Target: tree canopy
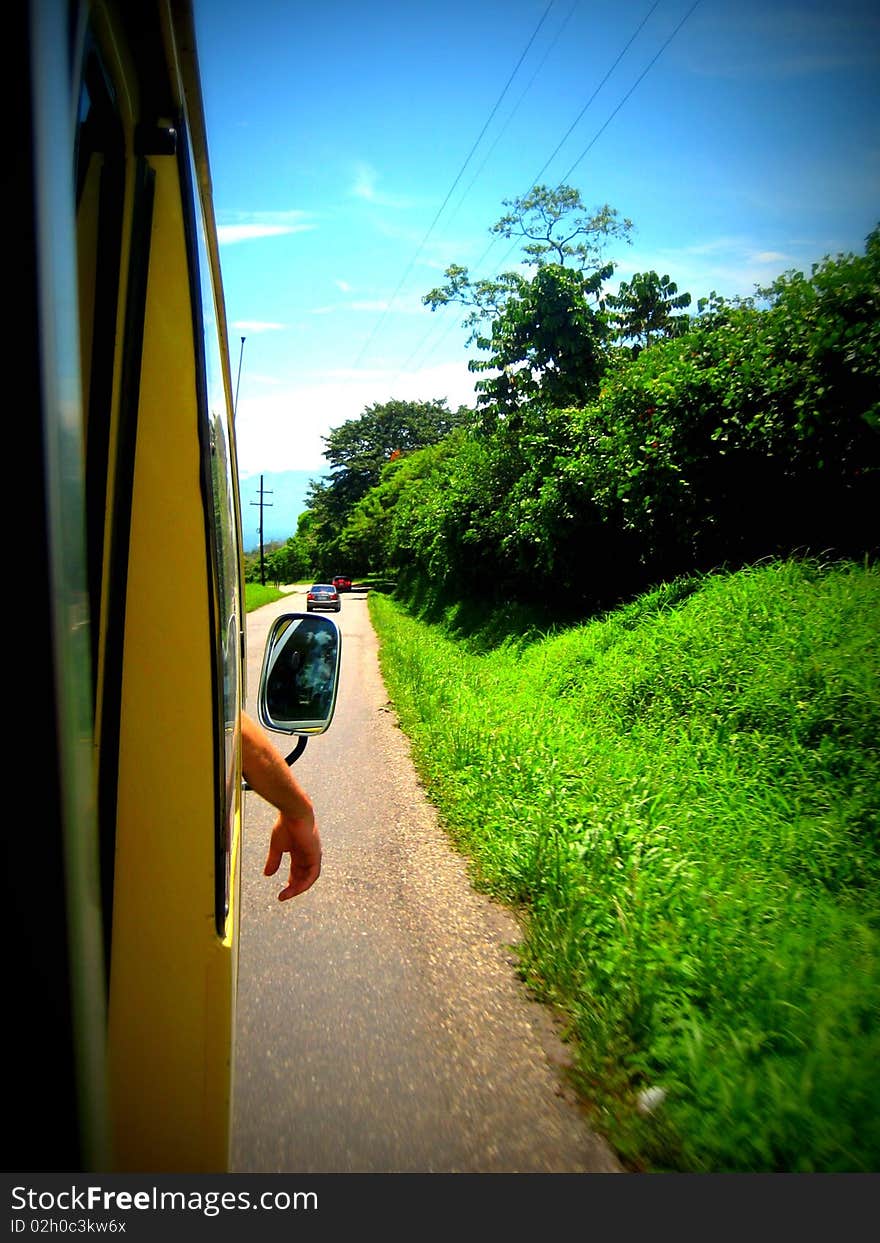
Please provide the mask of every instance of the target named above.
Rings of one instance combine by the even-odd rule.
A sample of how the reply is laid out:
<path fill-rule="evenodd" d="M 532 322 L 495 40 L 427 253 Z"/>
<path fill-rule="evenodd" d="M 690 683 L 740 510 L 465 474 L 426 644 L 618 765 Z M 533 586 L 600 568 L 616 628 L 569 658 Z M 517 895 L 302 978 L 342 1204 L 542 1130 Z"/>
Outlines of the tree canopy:
<path fill-rule="evenodd" d="M 617 336 L 622 340 L 631 342 L 634 355 L 658 338 L 677 336 L 688 329 L 690 321 L 687 315 L 676 314 L 691 305 L 691 294 L 685 293 L 679 294 L 677 285 L 666 275 L 660 276 L 653 271 L 642 273 L 635 273 L 630 282 L 621 281 L 616 295 L 609 295 L 607 301 L 611 308 Z"/>
<path fill-rule="evenodd" d="M 446 269 L 446 283 L 425 295 L 422 301 L 433 309 L 456 302 L 469 310 L 463 324 L 471 329 L 470 341 L 489 357 L 470 361 L 470 369 L 486 376 L 475 383 L 482 409 L 509 414 L 540 393 L 549 403 L 558 405 L 587 400 L 595 390 L 602 370 L 602 351 L 609 332 L 603 304 L 603 288 L 615 267 L 603 257 L 611 240 L 628 240 L 634 226 L 607 203 L 587 213 L 579 191 L 567 185 L 552 189 L 539 184 L 523 197 L 502 202 L 508 211 L 490 229 L 500 237 L 522 239 L 523 263 L 533 271 L 509 270 L 491 279 L 472 279 L 467 268 L 456 263 Z"/>
<path fill-rule="evenodd" d="M 628 218 L 621 219 L 618 211 L 607 203 L 587 212 L 578 189 L 565 185 L 552 189 L 544 185 L 536 185 L 527 195 L 501 202 L 509 210 L 491 228 L 492 233 L 509 239 L 516 237 L 525 240 L 522 249 L 527 261 L 541 266 L 546 263 L 564 264 L 582 272 L 594 271 L 603 266 L 605 253 L 611 238 L 628 241 L 634 226 Z"/>
<path fill-rule="evenodd" d="M 532 318 L 525 297 L 512 300 L 491 329 L 492 348 L 513 358 L 527 339 L 530 364 L 505 370 L 496 383 L 522 389 L 493 395 L 495 413 L 444 442 L 442 453 L 413 454 L 402 469 L 393 467 L 357 510 L 356 545 L 415 591 L 447 591 L 461 598 L 495 592 L 498 600 L 558 599 L 579 606 L 603 606 L 660 580 L 801 550 L 876 556 L 880 439 L 880 229 L 868 238 L 865 256 L 841 255 L 816 265 L 810 275 L 787 273 L 753 299 L 711 299 L 700 316 L 677 315 L 672 281 L 649 272 L 623 285 L 619 308 L 639 289 L 655 295 L 661 311 L 628 321 L 629 332 L 647 331 L 643 348 L 585 352 L 574 331 L 570 355 L 559 347 L 572 323 L 565 282 L 579 273 L 554 262 L 541 264 L 528 287 L 545 309 L 559 299 L 562 307 L 555 323 Z M 597 373 L 601 376 L 587 400 L 568 399 Z"/>
<path fill-rule="evenodd" d="M 465 410 L 450 411 L 446 399 L 427 401 L 392 400 L 367 406 L 361 415 L 334 428 L 323 438 L 325 446 L 324 456 L 330 464 L 331 478 L 327 484 L 311 484 L 310 501 L 319 495 L 328 509 L 337 514 L 347 513 L 380 480 L 382 469 L 394 456 L 401 456 L 440 441 L 465 418 Z"/>
<path fill-rule="evenodd" d="M 325 456 L 332 469 L 329 480 L 311 482 L 307 497 L 309 523 L 297 536 L 317 572 L 328 574 L 339 572 L 349 553 L 343 537 L 346 524 L 360 501 L 380 483 L 385 467 L 419 450 L 440 442 L 470 417 L 471 413 L 465 406 L 451 412 L 445 399 L 414 401 L 394 399 L 366 407 L 360 415 L 332 429 L 324 438 Z"/>

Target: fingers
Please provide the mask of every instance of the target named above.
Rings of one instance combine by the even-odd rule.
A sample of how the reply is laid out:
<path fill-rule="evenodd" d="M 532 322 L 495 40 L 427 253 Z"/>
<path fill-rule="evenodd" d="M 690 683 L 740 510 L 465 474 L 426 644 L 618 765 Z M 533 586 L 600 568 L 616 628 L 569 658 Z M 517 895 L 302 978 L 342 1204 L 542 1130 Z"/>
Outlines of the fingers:
<path fill-rule="evenodd" d="M 282 857 L 282 850 L 272 842 L 269 847 L 267 856 L 263 871 L 263 876 L 272 876 L 278 871 Z"/>
<path fill-rule="evenodd" d="M 279 901 L 286 901 L 308 890 L 317 879 L 320 873 L 320 864 L 299 865 L 292 861 L 287 885 L 278 895 Z"/>
<path fill-rule="evenodd" d="M 263 871 L 263 876 L 271 876 L 277 873 L 281 863 L 283 854 L 291 849 L 290 837 L 284 831 L 282 818 L 278 817 L 273 827 L 270 836 L 267 856 Z"/>
<path fill-rule="evenodd" d="M 290 824 L 280 817 L 273 829 L 263 872 L 264 876 L 272 876 L 278 872 L 283 854 L 290 854 L 290 866 L 288 882 L 278 896 L 280 901 L 286 901 L 308 890 L 318 878 L 321 870 L 321 846 L 317 831 L 301 840 L 303 835 L 297 826 L 292 832 Z"/>

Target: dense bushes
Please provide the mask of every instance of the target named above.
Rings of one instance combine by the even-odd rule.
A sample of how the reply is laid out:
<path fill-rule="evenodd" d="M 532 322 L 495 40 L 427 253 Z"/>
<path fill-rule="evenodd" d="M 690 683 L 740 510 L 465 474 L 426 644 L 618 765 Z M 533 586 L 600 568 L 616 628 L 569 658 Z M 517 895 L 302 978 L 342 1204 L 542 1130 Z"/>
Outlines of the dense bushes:
<path fill-rule="evenodd" d="M 876 551 L 880 463 L 880 231 L 873 232 L 863 256 L 840 256 L 817 265 L 810 277 L 790 272 L 757 299 L 728 303 L 715 298 L 677 339 L 656 341 L 633 358 L 628 350 L 610 354 L 598 397 L 583 408 L 555 409 L 539 394 L 516 409 L 484 408 L 469 429 L 458 431 L 442 445 L 386 466 L 383 480 L 350 515 L 340 542 L 371 562 L 362 569 L 393 569 L 455 592 L 489 588 L 501 598 L 526 600 L 558 590 L 586 605 L 601 605 L 678 574 L 803 550 L 854 555 Z"/>
<path fill-rule="evenodd" d="M 568 476 L 581 465 L 589 468 L 591 489 L 607 519 L 639 535 L 641 557 L 652 560 L 661 574 L 728 561 L 740 562 L 802 546 L 862 552 L 876 531 L 866 532 L 876 491 L 880 417 L 880 242 L 873 236 L 867 258 L 825 262 L 808 281 L 799 274 L 781 278 L 770 291 L 771 307 L 762 311 L 750 306 L 718 308 L 680 340 L 657 344 L 608 378 L 600 403 L 575 417 L 581 458 L 566 465 Z"/>

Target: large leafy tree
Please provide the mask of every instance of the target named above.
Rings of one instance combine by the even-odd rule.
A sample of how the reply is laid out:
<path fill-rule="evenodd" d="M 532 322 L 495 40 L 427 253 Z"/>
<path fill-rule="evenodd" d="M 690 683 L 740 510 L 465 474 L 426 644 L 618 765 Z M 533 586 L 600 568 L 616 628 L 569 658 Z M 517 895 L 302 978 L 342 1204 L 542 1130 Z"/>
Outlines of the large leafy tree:
<path fill-rule="evenodd" d="M 531 281 L 525 282 L 518 297 L 509 300 L 502 313 L 492 320 L 487 336 L 478 338 L 478 344 L 489 352 L 489 358 L 471 360 L 470 369 L 485 376 L 474 384 L 482 402 L 509 414 L 540 396 L 547 405 L 559 408 L 582 403 L 594 394 L 603 371 L 608 330 L 605 316 L 589 302 L 598 293 L 607 269 L 586 276 L 556 263 L 541 265 Z"/>
<path fill-rule="evenodd" d="M 362 497 L 379 482 L 383 466 L 392 459 L 438 442 L 463 421 L 467 412 L 463 409 L 451 412 L 445 398 L 424 402 L 391 400 L 366 407 L 360 416 L 332 429 L 324 439 L 324 456 L 329 463 L 331 474 L 328 482 L 310 484 L 309 507 L 320 497 L 324 508 L 338 516 L 347 515 Z"/>
<path fill-rule="evenodd" d="M 379 483 L 385 465 L 442 440 L 469 417 L 470 412 L 463 407 L 451 412 L 445 398 L 429 401 L 391 400 L 366 407 L 360 416 L 332 429 L 324 439 L 324 455 L 330 465 L 330 478 L 310 483 L 307 502 L 311 519 L 310 537 L 317 565 L 329 572 L 331 566 L 345 563 L 346 550 L 341 541 L 346 522 L 362 498 Z"/>
<path fill-rule="evenodd" d="M 689 328 L 690 322 L 689 316 L 680 313 L 692 303 L 690 293 L 679 293 L 677 285 L 666 275 L 660 276 L 654 270 L 643 273 L 635 273 L 630 282 L 621 282 L 617 294 L 607 296 L 607 302 L 611 310 L 617 338 L 630 343 L 634 356 L 657 339 L 677 337 Z"/>
<path fill-rule="evenodd" d="M 611 240 L 628 240 L 633 225 L 607 204 L 588 213 L 578 191 L 571 186 L 536 186 L 524 197 L 503 201 L 507 211 L 491 229 L 497 236 L 522 240 L 523 268 L 503 272 L 491 279 L 473 279 L 466 267 L 454 263 L 445 271 L 446 283 L 425 295 L 422 301 L 433 309 L 455 303 L 468 309 L 464 324 L 472 331 L 469 340 L 489 357 L 470 361 L 470 369 L 485 376 L 476 383 L 481 408 L 508 415 L 539 395 L 549 404 L 559 406 L 586 401 L 596 389 L 604 364 L 604 348 L 608 333 L 602 290 L 613 272 L 613 263 L 604 259 Z"/>

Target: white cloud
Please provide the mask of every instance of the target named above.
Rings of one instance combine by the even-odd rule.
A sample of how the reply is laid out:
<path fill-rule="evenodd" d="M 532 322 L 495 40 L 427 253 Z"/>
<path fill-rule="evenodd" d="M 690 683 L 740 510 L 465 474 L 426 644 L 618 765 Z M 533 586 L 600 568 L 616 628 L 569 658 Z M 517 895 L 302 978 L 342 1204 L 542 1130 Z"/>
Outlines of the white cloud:
<path fill-rule="evenodd" d="M 762 251 L 754 253 L 751 257 L 753 261 L 759 263 L 784 263 L 789 261 L 789 256 L 781 252 L 771 251 Z"/>
<path fill-rule="evenodd" d="M 346 281 L 338 278 L 334 283 L 340 291 L 347 293 L 352 291 L 352 286 Z"/>
<path fill-rule="evenodd" d="M 261 373 L 248 372 L 247 376 L 248 388 L 254 384 L 259 385 L 276 387 L 287 382 L 276 375 Z"/>
<path fill-rule="evenodd" d="M 225 217 L 222 223 L 218 222 L 217 231 L 220 244 L 230 244 L 262 238 L 282 236 L 314 230 L 317 226 L 304 211 L 292 209 L 281 211 L 230 212 L 222 213 Z"/>
<path fill-rule="evenodd" d="M 390 312 L 405 314 L 424 314 L 425 309 L 421 301 L 410 296 L 404 299 L 391 302 L 386 299 L 367 299 L 342 302 L 310 308 L 307 313 L 311 315 L 325 315 L 333 313 L 348 312 L 379 314 Z"/>
<path fill-rule="evenodd" d="M 419 259 L 419 265 L 434 270 L 444 272 L 450 265 L 450 261 L 444 261 L 432 259 Z"/>
<path fill-rule="evenodd" d="M 390 303 L 386 300 L 380 299 L 355 301 L 347 304 L 346 309 L 362 312 L 383 313 L 390 309 Z"/>
<path fill-rule="evenodd" d="M 388 302 L 382 299 L 347 302 L 341 302 L 334 304 L 325 305 L 309 309 L 308 313 L 312 315 L 326 315 L 332 313 L 349 311 L 379 313 L 383 313 L 388 310 L 389 306 Z"/>
<path fill-rule="evenodd" d="M 629 251 L 616 265 L 614 276 L 610 288 L 614 289 L 620 280 L 629 280 L 634 273 L 653 270 L 661 274 L 667 274 L 677 285 L 680 292 L 691 292 L 694 302 L 714 290 L 725 297 L 754 295 L 756 286 L 764 286 L 790 268 L 808 270 L 817 257 L 818 249 L 814 243 L 784 239 L 785 250 L 761 246 L 746 236 L 723 236 L 694 242 L 681 246 L 663 246 L 655 250 Z"/>
<path fill-rule="evenodd" d="M 375 369 L 370 370 L 338 369 L 321 373 L 312 373 L 296 386 L 288 385 L 270 394 L 251 396 L 241 403 L 236 421 L 239 468 L 243 476 L 267 470 L 327 470 L 323 439 L 331 429 L 359 416 L 367 406 L 393 399 L 429 401 L 445 397 L 451 409 L 474 403 L 474 377 L 467 369 L 466 360 L 409 372 Z"/>
<path fill-rule="evenodd" d="M 288 225 L 278 225 L 258 223 L 247 223 L 243 224 L 217 225 L 218 240 L 221 245 L 227 245 L 262 238 L 279 236 L 314 230 L 316 225 L 308 223 L 304 223 Z"/>
<path fill-rule="evenodd" d="M 233 322 L 232 327 L 246 333 L 258 334 L 266 332 L 276 331 L 285 329 L 288 326 L 279 322 L 261 321 L 242 320 Z"/>
<path fill-rule="evenodd" d="M 397 209 L 412 207 L 412 200 L 407 198 L 388 194 L 377 189 L 379 174 L 373 167 L 365 163 L 357 164 L 355 172 L 355 179 L 350 192 L 352 196 L 359 198 L 374 205 Z"/>

